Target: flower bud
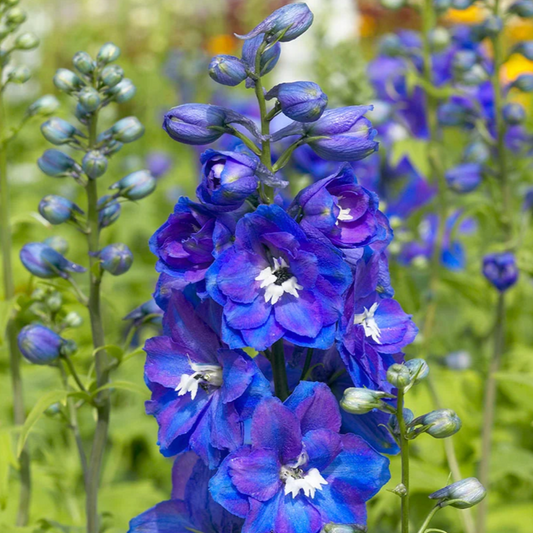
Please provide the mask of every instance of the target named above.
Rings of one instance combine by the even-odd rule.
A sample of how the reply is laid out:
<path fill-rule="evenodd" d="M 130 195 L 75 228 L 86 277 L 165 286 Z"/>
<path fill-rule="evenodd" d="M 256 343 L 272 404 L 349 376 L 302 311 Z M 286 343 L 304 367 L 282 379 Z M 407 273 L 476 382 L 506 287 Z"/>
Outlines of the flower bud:
<path fill-rule="evenodd" d="M 307 133 L 308 137 L 326 137 L 317 140 L 309 139 L 308 144 L 323 159 L 334 161 L 356 161 L 362 159 L 377 150 L 379 145 L 373 140 L 377 132 L 372 127 L 371 122 L 364 117 L 365 112 L 372 110 L 372 106 L 352 106 L 325 111 L 318 121 L 310 124 Z"/>
<path fill-rule="evenodd" d="M 412 377 L 413 381 L 413 385 L 417 384 L 428 376 L 429 372 L 429 367 L 425 360 L 418 358 L 405 362 L 405 366 L 409 371 Z"/>
<path fill-rule="evenodd" d="M 78 96 L 79 103 L 86 112 L 87 113 L 92 113 L 97 110 L 101 102 L 100 95 L 97 90 L 91 87 L 84 87 L 80 92 Z"/>
<path fill-rule="evenodd" d="M 486 490 L 478 479 L 471 477 L 459 481 L 443 488 L 429 495 L 429 499 L 439 500 L 439 506 L 444 507 L 450 505 L 455 508 L 464 509 L 472 507 L 482 501 L 486 495 Z"/>
<path fill-rule="evenodd" d="M 267 100 L 277 98 L 282 110 L 283 114 L 295 121 L 302 122 L 313 122 L 319 119 L 322 115 L 328 103 L 328 97 L 315 82 L 293 82 L 279 84 L 270 90 L 266 95 Z"/>
<path fill-rule="evenodd" d="M 378 44 L 379 54 L 382 55 L 393 57 L 401 56 L 406 52 L 404 44 L 399 36 L 395 34 L 390 33 L 386 34 L 380 39 Z"/>
<path fill-rule="evenodd" d="M 55 250 L 59 253 L 63 255 L 67 253 L 69 248 L 68 242 L 63 237 L 57 236 L 49 237 L 43 241 L 43 244 L 47 245 Z"/>
<path fill-rule="evenodd" d="M 59 358 L 66 340 L 50 329 L 39 324 L 33 324 L 23 327 L 18 336 L 18 346 L 21 353 L 27 360 L 35 364 L 44 365 L 51 364 Z"/>
<path fill-rule="evenodd" d="M 217 83 L 228 86 L 237 86 L 248 77 L 245 64 L 239 58 L 229 55 L 217 55 L 211 60 L 208 71 L 211 78 Z"/>
<path fill-rule="evenodd" d="M 449 30 L 441 26 L 437 26 L 431 31 L 430 36 L 430 40 L 431 46 L 433 51 L 437 52 L 442 51 L 450 45 L 451 40 L 451 36 Z"/>
<path fill-rule="evenodd" d="M 31 50 L 37 48 L 39 45 L 39 38 L 34 34 L 29 32 L 25 32 L 18 35 L 14 42 L 14 48 L 20 50 Z"/>
<path fill-rule="evenodd" d="M 438 409 L 415 419 L 408 426 L 416 432 L 415 426 L 427 427 L 423 432 L 427 433 L 435 438 L 446 438 L 452 436 L 460 430 L 462 425 L 461 421 L 455 412 L 449 409 Z"/>
<path fill-rule="evenodd" d="M 92 179 L 96 179 L 102 176 L 106 172 L 108 164 L 108 160 L 100 151 L 96 150 L 91 150 L 93 151 L 87 152 L 82 161 L 82 167 L 84 172 Z"/>
<path fill-rule="evenodd" d="M 118 243 L 109 245 L 102 249 L 99 255 L 102 268 L 106 271 L 115 276 L 123 274 L 129 270 L 133 261 L 133 255 L 129 248 L 124 244 Z"/>
<path fill-rule="evenodd" d="M 482 141 L 474 141 L 473 143 L 467 146 L 463 155 L 464 162 L 482 164 L 488 161 L 490 157 L 490 150 L 488 146 Z"/>
<path fill-rule="evenodd" d="M 520 54 L 530 61 L 533 61 L 533 41 L 523 41 L 515 46 L 514 51 L 515 52 Z"/>
<path fill-rule="evenodd" d="M 5 12 L 4 17 L 6 24 L 11 25 L 19 25 L 26 21 L 27 17 L 26 13 L 22 9 L 18 7 L 12 7 Z"/>
<path fill-rule="evenodd" d="M 385 397 L 389 397 L 389 395 L 383 392 L 362 388 L 355 388 L 351 387 L 346 389 L 340 402 L 341 408 L 351 414 L 364 414 L 368 413 L 374 409 L 378 409 L 382 410 L 388 406 L 381 399 Z"/>
<path fill-rule="evenodd" d="M 110 195 L 105 195 L 98 200 L 99 220 L 99 224 L 101 228 L 109 226 L 119 218 L 121 210 L 121 206 L 119 202 Z"/>
<path fill-rule="evenodd" d="M 413 377 L 409 369 L 405 365 L 401 364 L 392 364 L 387 371 L 387 380 L 390 384 L 399 389 L 404 389 L 410 385 L 413 381 Z"/>
<path fill-rule="evenodd" d="M 59 68 L 53 78 L 54 85 L 60 90 L 64 92 L 69 93 L 80 90 L 84 85 L 81 79 L 73 72 L 67 69 Z"/>
<path fill-rule="evenodd" d="M 512 102 L 505 105 L 502 110 L 502 114 L 504 119 L 507 124 L 512 125 L 516 125 L 520 124 L 524 122 L 526 118 L 526 113 L 524 108 L 521 104 Z"/>
<path fill-rule="evenodd" d="M 172 139 L 182 143 L 196 145 L 210 144 L 222 136 L 224 132 L 217 128 L 226 128 L 226 113 L 224 108 L 217 106 L 205 104 L 184 104 L 173 108 L 165 114 L 163 127 Z"/>
<path fill-rule="evenodd" d="M 155 178 L 146 170 L 142 170 L 131 173 L 109 187 L 111 190 L 118 190 L 117 194 L 130 200 L 139 200 L 149 195 L 155 190 L 157 182 Z"/>
<path fill-rule="evenodd" d="M 134 141 L 141 137 L 144 133 L 144 127 L 136 117 L 127 117 L 120 120 L 112 126 L 110 131 L 113 138 L 122 143 L 129 143 Z"/>
<path fill-rule="evenodd" d="M 476 117 L 474 111 L 465 105 L 463 101 L 448 101 L 438 107 L 437 114 L 439 123 L 444 126 L 457 126 L 468 127 L 474 122 Z"/>
<path fill-rule="evenodd" d="M 113 43 L 112 42 L 108 42 L 101 47 L 97 55 L 97 59 L 98 63 L 102 65 L 106 65 L 116 60 L 120 55 L 120 48 Z"/>
<path fill-rule="evenodd" d="M 109 92 L 117 103 L 124 103 L 128 101 L 133 98 L 136 92 L 136 87 L 130 79 L 124 79 L 121 81 L 110 89 L 109 88 Z"/>
<path fill-rule="evenodd" d="M 41 97 L 31 104 L 26 111 L 27 115 L 32 116 L 48 116 L 55 112 L 58 108 L 60 104 L 56 97 L 51 95 L 46 95 Z"/>
<path fill-rule="evenodd" d="M 503 253 L 494 253 L 486 255 L 483 260 L 483 273 L 487 280 L 500 292 L 504 292 L 511 287 L 517 282 L 519 275 L 518 267 L 517 267 L 514 254 L 510 252 L 505 252 Z"/>
<path fill-rule="evenodd" d="M 458 351 L 448 354 L 444 359 L 444 363 L 449 369 L 462 371 L 470 368 L 472 364 L 471 356 L 468 352 L 464 351 Z"/>
<path fill-rule="evenodd" d="M 388 425 L 390 429 L 395 436 L 400 436 L 400 430 L 398 420 L 396 414 L 392 414 L 389 418 Z M 411 410 L 407 408 L 403 408 L 403 415 L 406 425 L 410 424 L 414 418 L 414 414 Z"/>
<path fill-rule="evenodd" d="M 55 195 L 47 195 L 40 201 L 38 208 L 40 214 L 50 223 L 54 225 L 57 225 L 76 218 L 76 214 L 83 214 L 83 212 L 76 204 L 65 198 Z"/>
<path fill-rule="evenodd" d="M 255 61 L 256 55 L 263 41 L 263 36 L 261 35 L 245 41 L 242 50 L 242 59 L 249 70 L 255 73 Z M 263 76 L 270 72 L 276 65 L 279 59 L 281 51 L 281 45 L 277 42 L 275 45 L 268 49 L 261 55 L 260 64 L 260 75 Z M 253 86 L 253 82 L 249 79 L 247 82 L 247 87 Z"/>
<path fill-rule="evenodd" d="M 54 117 L 45 122 L 41 126 L 41 131 L 46 140 L 55 145 L 62 145 L 73 141 L 75 136 L 85 136 L 77 128 L 68 122 L 60 118 Z"/>
<path fill-rule="evenodd" d="M 323 528 L 320 533 L 366 533 L 367 530 L 366 527 L 353 524 L 343 524 L 327 523 Z"/>
<path fill-rule="evenodd" d="M 145 302 L 125 316 L 123 320 L 132 320 L 134 325 L 139 325 L 143 323 L 148 319 L 149 323 L 157 324 L 161 323 L 163 312 L 157 304 L 153 298 L 146 302 Z"/>
<path fill-rule="evenodd" d="M 471 5 L 473 5 L 476 0 L 452 0 L 452 7 L 455 9 L 460 10 L 464 10 L 468 9 Z"/>
<path fill-rule="evenodd" d="M 89 75 L 93 73 L 96 67 L 94 62 L 89 54 L 83 51 L 78 51 L 73 57 L 73 63 L 76 69 L 82 74 Z"/>
<path fill-rule="evenodd" d="M 284 35 L 279 40 L 282 42 L 288 42 L 298 37 L 306 31 L 311 25 L 313 21 L 313 14 L 305 3 L 294 3 L 282 7 L 276 10 L 251 31 L 245 35 L 235 35 L 241 39 L 246 40 L 265 33 L 270 36 Z"/>
<path fill-rule="evenodd" d="M 108 157 L 109 157 L 116 153 L 123 147 L 123 143 L 113 140 L 111 140 L 104 146 L 102 150 L 104 154 Z"/>
<path fill-rule="evenodd" d="M 14 68 L 8 73 L 7 77 L 7 81 L 18 84 L 22 84 L 29 80 L 31 76 L 31 73 L 28 67 L 24 66 L 19 66 Z"/>
<path fill-rule="evenodd" d="M 65 327 L 76 328 L 81 326 L 83 322 L 82 318 L 78 313 L 74 312 L 69 312 L 65 317 L 63 320 L 63 323 Z"/>
<path fill-rule="evenodd" d="M 445 174 L 445 178 L 449 187 L 456 192 L 461 193 L 466 193 L 471 192 L 479 186 L 482 180 L 482 168 L 480 164 L 476 163 L 465 163 L 449 170 Z"/>
<path fill-rule="evenodd" d="M 518 89 L 523 92 L 533 92 L 533 74 L 526 74 L 528 73 L 520 75 L 512 82 L 510 86 Z"/>
<path fill-rule="evenodd" d="M 57 291 L 53 291 L 48 297 L 45 302 L 47 306 L 52 312 L 56 312 L 60 310 L 63 303 L 63 299 L 61 293 Z"/>
<path fill-rule="evenodd" d="M 34 275 L 40 278 L 49 278 L 60 277 L 67 278 L 70 272 L 82 273 L 87 270 L 83 267 L 71 262 L 58 252 L 44 243 L 35 242 L 24 245 L 20 253 L 20 259 L 26 269 Z"/>
<path fill-rule="evenodd" d="M 468 71 L 472 69 L 476 65 L 478 61 L 478 56 L 476 52 L 472 50 L 459 50 L 454 56 L 452 61 L 452 65 L 454 70 L 459 73 L 463 73 Z"/>
<path fill-rule="evenodd" d="M 47 294 L 47 291 L 41 287 L 37 287 L 32 293 L 31 295 L 31 299 L 38 302 L 38 301 L 42 301 L 46 298 Z"/>
<path fill-rule="evenodd" d="M 438 14 L 442 14 L 452 7 L 452 0 L 433 0 L 433 5 L 435 10 Z"/>
<path fill-rule="evenodd" d="M 490 15 L 480 24 L 479 30 L 482 36 L 491 38 L 499 34 L 503 29 L 503 22 L 502 18 L 494 15 Z"/>
<path fill-rule="evenodd" d="M 64 177 L 69 175 L 73 172 L 81 170 L 79 166 L 74 159 L 73 159 L 59 150 L 51 149 L 45 151 L 43 155 L 37 162 L 40 169 L 46 174 L 53 177 Z"/>
<path fill-rule="evenodd" d="M 509 7 L 508 12 L 516 15 L 523 18 L 533 18 L 533 0 L 518 0 Z"/>
<path fill-rule="evenodd" d="M 102 71 L 100 75 L 100 79 L 105 86 L 109 87 L 113 87 L 123 80 L 124 76 L 124 71 L 120 66 L 116 65 L 107 65 Z"/>

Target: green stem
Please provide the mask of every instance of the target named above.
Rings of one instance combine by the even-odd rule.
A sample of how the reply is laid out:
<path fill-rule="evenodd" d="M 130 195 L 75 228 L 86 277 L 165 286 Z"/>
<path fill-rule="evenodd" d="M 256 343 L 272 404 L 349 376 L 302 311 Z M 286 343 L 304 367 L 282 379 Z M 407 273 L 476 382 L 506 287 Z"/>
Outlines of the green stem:
<path fill-rule="evenodd" d="M 69 356 L 67 355 L 62 355 L 62 357 L 68 367 L 70 372 L 74 379 L 80 390 L 87 393 L 87 391 L 85 387 L 81 381 L 75 369 Z"/>
<path fill-rule="evenodd" d="M 302 371 L 300 379 L 300 381 L 303 381 L 309 371 L 311 364 L 313 354 L 314 350 L 313 348 L 308 348 L 307 351 L 306 357 Z"/>
<path fill-rule="evenodd" d="M 15 289 L 11 259 L 12 243 L 10 216 L 9 212 L 10 200 L 7 170 L 7 142 L 0 142 L 0 236 L 2 255 L 4 299 L 9 301 L 15 298 Z M 20 354 L 18 349 L 16 324 L 11 316 L 7 324 L 5 336 L 8 344 L 10 363 L 14 416 L 14 422 L 16 426 L 22 426 L 25 421 L 25 415 L 23 391 L 23 386 L 20 367 Z M 31 481 L 30 456 L 26 447 L 21 454 L 19 463 L 20 471 L 20 485 L 19 505 L 16 526 L 26 526 L 28 522 L 31 497 Z M 0 94 L 0 140 L 5 139 L 6 125 L 6 117 L 3 99 Z M 0 69 L 0 78 L 3 78 L 3 69 Z"/>
<path fill-rule="evenodd" d="M 96 401 L 97 420 L 88 467 L 86 490 L 87 533 L 99 533 L 98 492 L 102 466 L 108 435 L 110 412 L 110 402 L 109 391 L 105 389 L 98 394 Z M 94 254 L 99 251 L 99 226 L 97 202 L 98 198 L 97 181 L 89 178 L 86 188 L 88 209 L 87 221 L 89 233 L 87 237 L 88 245 L 90 269 L 89 310 L 94 349 L 100 348 L 105 345 L 105 341 L 100 301 L 101 273 L 99 266 L 99 259 Z M 98 350 L 95 354 L 96 386 L 100 388 L 106 385 L 109 379 L 109 372 L 108 357 L 105 350 Z M 89 124 L 89 148 L 96 146 L 97 128 L 97 114 L 95 113 Z"/>
<path fill-rule="evenodd" d="M 425 533 L 425 532 L 431 521 L 436 512 L 440 510 L 441 508 L 439 504 L 438 504 L 433 507 L 433 508 L 428 515 L 418 532 L 419 533 Z"/>
<path fill-rule="evenodd" d="M 409 533 L 409 510 L 410 498 L 409 475 L 409 441 L 406 436 L 407 432 L 406 424 L 403 413 L 404 403 L 404 389 L 398 389 L 397 400 L 397 411 L 396 415 L 400 432 L 399 439 L 401 462 L 401 482 L 405 489 L 405 493 L 402 497 L 401 502 L 401 533 Z"/>
<path fill-rule="evenodd" d="M 490 364 L 488 377 L 486 382 L 483 415 L 483 424 L 481 454 L 481 460 L 479 470 L 479 479 L 482 484 L 488 491 L 487 496 L 479 505 L 477 529 L 477 533 L 484 533 L 486 528 L 486 523 L 488 511 L 488 497 L 490 493 L 489 488 L 491 450 L 492 446 L 492 438 L 495 414 L 497 387 L 497 381 L 494 374 L 499 370 L 504 347 L 505 317 L 505 297 L 504 293 L 499 293 L 496 314 L 496 326 L 494 334 L 494 348 Z"/>
<path fill-rule="evenodd" d="M 283 341 L 281 338 L 272 345 L 272 353 L 271 362 L 273 370 L 273 374 L 275 389 L 275 395 L 283 402 L 289 395 L 289 390 L 286 372 Z"/>

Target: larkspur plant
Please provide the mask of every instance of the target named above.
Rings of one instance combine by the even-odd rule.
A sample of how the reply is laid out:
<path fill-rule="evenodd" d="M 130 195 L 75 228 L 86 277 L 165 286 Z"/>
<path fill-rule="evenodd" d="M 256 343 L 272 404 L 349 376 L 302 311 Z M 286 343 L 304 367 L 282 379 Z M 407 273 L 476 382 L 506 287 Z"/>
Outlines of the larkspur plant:
<path fill-rule="evenodd" d="M 205 533 L 314 533 L 363 531 L 366 526 L 366 504 L 390 478 L 386 454 L 401 454 L 402 480 L 395 491 L 402 501 L 402 533 L 409 529 L 409 441 L 424 433 L 444 439 L 459 431 L 462 423 L 454 412 L 443 408 L 415 418 L 404 406 L 404 396 L 414 385 L 427 379 L 429 368 L 423 360 L 404 361 L 403 349 L 415 339 L 418 329 L 394 298 L 388 272 L 387 249 L 393 237 L 388 219 L 380 209 L 377 195 L 359 184 L 352 165 L 372 155 L 378 148 L 367 105 L 327 109 L 328 96 L 313 81 L 282 83 L 266 92 L 262 77 L 276 66 L 283 43 L 297 38 L 310 27 L 314 17 L 306 4 L 298 3 L 279 8 L 248 34 L 237 36 L 244 41 L 242 57 L 218 56 L 211 61 L 208 74 L 221 85 L 236 86 L 243 82 L 256 93 L 260 114 L 260 126 L 230 108 L 205 104 L 183 104 L 168 111 L 162 126 L 172 139 L 189 145 L 207 145 L 229 134 L 238 140 L 231 151 L 209 149 L 201 155 L 202 170 L 196 201 L 181 197 L 167 222 L 157 230 L 150 242 L 160 276 L 154 296 L 164 313 L 162 335 L 146 341 L 145 379 L 152 394 L 146 410 L 158 420 L 160 453 L 175 458 L 172 498 L 136 517 L 130 522 L 130 533 L 198 531 Z M 283 169 L 304 150 L 329 163 L 331 171 L 290 198 Z M 485 489 L 467 480 L 459 487 L 450 486 L 430 495 L 439 502 L 420 530 L 425 529 L 436 510 L 460 500 L 462 509 L 481 501 Z M 281 114 L 291 121 L 280 129 L 271 128 L 273 119 Z"/>
<path fill-rule="evenodd" d="M 15 292 L 15 283 L 11 258 L 12 232 L 10 216 L 10 199 L 8 175 L 8 152 L 12 143 L 31 118 L 50 115 L 60 106 L 56 98 L 50 95 L 43 96 L 30 105 L 23 116 L 15 126 L 8 127 L 4 98 L 6 90 L 10 90 L 12 86 L 26 83 L 32 77 L 28 66 L 13 64 L 13 60 L 18 51 L 29 51 L 39 47 L 39 40 L 33 33 L 20 31 L 27 17 L 26 12 L 18 5 L 18 1 L 2 0 L 0 4 L 0 237 L 2 256 L 3 282 L 3 292 L 7 307 L 7 323 L 5 331 L 0 331 L 0 345 L 6 343 L 9 351 L 14 413 L 13 417 L 15 426 L 22 426 L 25 421 L 23 386 L 20 368 L 20 354 L 17 347 L 17 316 L 20 310 L 17 306 Z M 30 456 L 27 450 L 23 449 L 20 455 L 19 466 L 21 486 L 17 522 L 17 526 L 24 526 L 28 523 L 31 494 Z"/>
<path fill-rule="evenodd" d="M 51 395 L 51 404 L 61 400 L 66 406 L 59 408 L 73 433 L 77 445 L 86 495 L 87 533 L 96 533 L 101 530 L 101 518 L 97 508 L 101 469 L 106 447 L 111 404 L 109 386 L 110 373 L 119 366 L 137 330 L 160 313 L 157 307 L 148 305 L 127 317 L 133 319 L 123 348 L 106 344 L 101 306 L 101 287 L 105 272 L 115 277 L 130 270 L 133 260 L 132 253 L 124 243 L 113 243 L 102 248 L 100 233 L 120 217 L 121 203 L 143 199 L 155 190 L 157 180 L 146 169 L 133 172 L 111 185 L 109 194 L 99 196 L 99 186 L 108 166 L 108 160 L 126 144 L 135 141 L 144 134 L 144 128 L 135 116 L 123 118 L 103 131 L 98 132 L 98 117 L 101 110 L 111 103 L 124 103 L 134 96 L 135 88 L 120 66 L 112 64 L 120 56 L 120 49 L 112 43 L 105 43 L 94 60 L 87 52 L 77 52 L 72 59 L 77 73 L 61 67 L 54 77 L 54 85 L 76 101 L 75 116 L 81 125 L 77 127 L 62 119 L 54 117 L 42 124 L 41 131 L 46 140 L 60 148 L 47 149 L 38 161 L 39 170 L 52 178 L 71 179 L 86 191 L 84 210 L 71 200 L 54 194 L 46 195 L 39 204 L 39 213 L 50 225 L 71 224 L 86 240 L 88 249 L 87 268 L 67 260 L 68 244 L 63 239 L 51 237 L 44 242 L 25 243 L 20 252 L 20 261 L 35 278 L 54 281 L 63 278 L 63 283 L 38 286 L 25 304 L 25 320 L 34 320 L 18 333 L 18 345 L 23 356 L 33 364 L 55 366 L 61 374 L 64 390 Z M 85 379 L 80 377 L 80 364 L 75 341 L 62 337 L 64 333 L 81 325 L 82 319 L 77 313 L 67 312 L 64 305 L 69 286 L 80 303 L 87 308 L 91 324 L 93 351 L 93 369 Z M 78 426 L 78 409 L 89 408 L 94 411 L 96 421 L 89 456 Z M 88 297 L 75 279 L 77 274 L 88 272 Z M 49 406 L 38 403 L 29 417 L 38 416 Z M 24 427 L 19 443 L 19 453 L 23 448 L 29 430 Z"/>

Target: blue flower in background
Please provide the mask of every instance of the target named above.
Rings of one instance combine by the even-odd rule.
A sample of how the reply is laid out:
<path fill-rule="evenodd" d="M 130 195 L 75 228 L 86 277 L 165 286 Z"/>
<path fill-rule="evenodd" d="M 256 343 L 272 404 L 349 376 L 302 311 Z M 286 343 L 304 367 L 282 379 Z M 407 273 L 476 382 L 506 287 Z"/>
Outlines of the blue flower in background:
<path fill-rule="evenodd" d="M 173 482 L 172 499 L 158 504 L 131 520 L 128 533 L 184 533 L 198 531 L 205 533 L 240 533 L 243 523 L 242 519 L 228 512 L 213 500 L 208 489 L 208 484 L 213 472 L 192 452 L 187 452 L 177 457 L 174 463 L 172 473 Z"/>
<path fill-rule="evenodd" d="M 341 420 L 337 401 L 326 385 L 302 381 L 283 405 L 277 398 L 264 400 L 254 411 L 251 429 L 251 445 L 241 447 L 225 459 L 209 484 L 213 498 L 230 512 L 246 519 L 241 533 L 318 533 L 327 522 L 364 525 L 366 518 L 365 504 L 389 479 L 388 460 L 380 455 L 357 435 L 339 435 Z"/>
<path fill-rule="evenodd" d="M 339 250 L 306 235 L 302 228 L 278 205 L 261 205 L 255 212 L 244 216 L 237 225 L 234 244 L 219 256 L 206 273 L 206 284 L 209 295 L 224 308 L 222 339 L 232 348 L 250 346 L 258 350 L 263 350 L 282 337 L 298 345 L 327 348 L 333 343 L 336 322 L 340 317 L 343 305 L 342 295 L 351 281 L 351 273 Z"/>
<path fill-rule="evenodd" d="M 487 254 L 483 260 L 483 274 L 489 282 L 501 292 L 505 291 L 514 285 L 517 281 L 519 276 L 519 272 L 514 254 L 510 252 L 506 252 L 502 253 L 497 253 Z"/>
<path fill-rule="evenodd" d="M 243 443 L 244 433 L 244 421 L 261 398 L 270 395 L 269 386 L 253 361 L 243 351 L 226 349 L 220 342 L 218 336 L 200 316 L 202 306 L 195 310 L 182 293 L 174 292 L 164 317 L 164 336 L 154 337 L 146 342 L 145 349 L 147 356 L 145 368 L 145 379 L 152 392 L 152 398 L 147 404 L 147 413 L 156 416 L 159 426 L 159 446 L 163 455 L 172 456 L 187 450 L 194 450 L 211 468 L 215 468 L 227 451 L 233 450 Z"/>

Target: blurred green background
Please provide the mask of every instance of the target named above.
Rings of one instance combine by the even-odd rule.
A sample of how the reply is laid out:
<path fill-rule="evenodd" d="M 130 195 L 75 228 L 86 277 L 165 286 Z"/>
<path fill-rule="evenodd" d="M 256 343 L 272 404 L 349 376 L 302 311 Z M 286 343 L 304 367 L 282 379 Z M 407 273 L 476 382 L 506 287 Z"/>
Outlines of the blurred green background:
<path fill-rule="evenodd" d="M 193 195 L 198 173 L 197 151 L 171 141 L 160 127 L 162 112 L 183 102 L 226 98 L 207 75 L 208 58 L 217 53 L 238 53 L 239 42 L 232 35 L 254 25 L 283 2 L 257 0 L 24 0 L 22 4 L 29 16 L 24 28 L 40 35 L 43 44 L 34 52 L 17 54 L 16 61 L 31 66 L 34 74 L 29 82 L 5 93 L 10 124 L 16 124 L 28 104 L 42 94 L 53 93 L 63 102 L 58 116 L 72 119 L 72 100 L 56 91 L 51 81 L 57 67 L 71 68 L 71 55 L 82 49 L 94 56 L 103 42 L 112 41 L 123 50 L 119 63 L 138 88 L 136 97 L 121 107 L 108 106 L 99 125 L 104 128 L 123 116 L 136 115 L 146 127 L 145 136 L 116 155 L 100 185 L 100 191 L 130 171 L 145 167 L 145 157 L 155 151 L 164 152 L 174 162 L 170 171 L 161 178 L 156 192 L 140 204 L 125 204 L 119 221 L 103 232 L 103 243 L 124 242 L 132 249 L 136 261 L 126 276 L 104 279 L 103 290 L 107 343 L 118 344 L 124 335 L 123 315 L 149 298 L 157 277 L 146 241 L 166 219 L 180 194 Z M 486 244 L 474 235 L 468 238 L 468 270 L 445 275 L 440 291 L 441 304 L 429 353 L 421 354 L 420 343 L 412 345 L 407 355 L 427 357 L 445 406 L 456 410 L 463 421 L 463 430 L 453 438 L 465 478 L 474 475 L 479 457 L 483 379 L 490 350 L 495 296 L 479 273 L 479 260 Z M 533 327 L 533 288 L 525 275 L 511 294 L 508 318 L 508 350 L 505 357 L 497 417 L 492 472 L 493 489 L 490 528 L 491 533 L 531 533 L 533 514 Z M 399 16 L 380 10 L 375 1 L 358 4 L 349 0 L 317 0 L 309 6 L 325 14 L 317 19 L 303 50 L 287 44 L 279 76 L 315 80 L 324 87 L 333 105 L 368 103 L 373 95 L 364 78 L 365 60 L 373 57 L 378 34 L 395 28 L 399 21 L 405 27 L 417 27 L 416 15 L 406 10 Z M 158 454 L 156 421 L 144 414 L 143 357 L 142 353 L 121 367 L 114 379 L 136 384 L 139 392 L 117 390 L 114 394 L 109 450 L 105 462 L 100 500 L 106 525 L 112 533 L 125 532 L 130 518 L 170 496 L 170 461 Z M 61 420 L 50 412 L 38 422 L 28 440 L 33 462 L 32 526 L 23 531 L 82 531 L 84 520 L 82 480 L 75 447 Z M 24 243 L 60 234 L 70 242 L 69 258 L 83 264 L 86 250 L 79 233 L 68 227 L 50 227 L 37 213 L 38 201 L 47 193 L 63 194 L 84 204 L 81 190 L 69 181 L 43 176 L 35 162 L 48 146 L 40 134 L 38 120 L 30 123 L 9 150 L 14 266 L 18 293 L 31 292 L 32 285 L 17 256 Z M 18 491 L 11 433 L 12 408 L 7 351 L 1 346 L 0 361 L 0 533 L 22 531 L 13 527 Z M 412 479 L 416 520 L 421 521 L 431 507 L 426 495 L 445 485 L 449 478 L 441 442 L 422 437 L 413 444 Z M 393 283 L 402 306 L 420 320 L 424 317 L 423 301 L 427 278 L 426 265 L 405 269 L 391 261 Z M 371 503 L 368 531 L 375 533 L 396 531 L 399 499 L 385 489 Z M 23 363 L 26 409 L 30 409 L 45 391 L 61 387 L 55 370 Z M 86 312 L 73 299 L 69 306 L 84 316 L 84 326 L 68 332 L 80 346 L 79 360 L 89 362 L 92 351 Z M 446 509 L 433 522 L 450 533 L 463 531 L 458 510 Z M 434 408 L 424 387 L 418 387 L 407 403 L 418 415 Z M 472 363 L 463 370 L 452 370 L 444 362 L 448 353 L 466 351 Z M 92 412 L 81 409 L 81 436 L 90 437 L 93 426 Z M 231 97 L 246 102 L 251 97 L 240 88 L 231 91 Z M 391 490 L 399 480 L 398 461 L 393 458 Z M 533 254 L 523 252 L 520 262 L 531 270 Z M 451 151 L 462 144 L 461 137 L 446 140 Z M 478 215 L 490 228 L 490 210 Z M 414 232 L 422 214 L 411 222 Z"/>

